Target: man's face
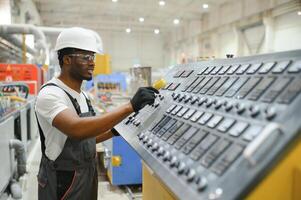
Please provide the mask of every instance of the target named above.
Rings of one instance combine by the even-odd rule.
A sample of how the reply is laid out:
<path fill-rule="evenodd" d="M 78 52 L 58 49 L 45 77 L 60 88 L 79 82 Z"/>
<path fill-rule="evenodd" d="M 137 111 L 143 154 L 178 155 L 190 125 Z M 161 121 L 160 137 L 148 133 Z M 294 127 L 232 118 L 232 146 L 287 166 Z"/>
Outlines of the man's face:
<path fill-rule="evenodd" d="M 73 77 L 79 80 L 91 80 L 93 76 L 93 72 L 95 64 L 94 59 L 94 53 L 89 51 L 77 51 L 74 53 L 67 56 L 71 57 L 71 64 L 70 73 L 72 76 Z"/>

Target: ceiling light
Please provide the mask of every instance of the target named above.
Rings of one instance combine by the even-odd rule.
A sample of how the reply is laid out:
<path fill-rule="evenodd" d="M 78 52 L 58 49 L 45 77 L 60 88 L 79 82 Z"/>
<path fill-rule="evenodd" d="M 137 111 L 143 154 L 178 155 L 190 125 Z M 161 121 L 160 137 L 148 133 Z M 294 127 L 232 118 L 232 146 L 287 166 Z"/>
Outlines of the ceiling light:
<path fill-rule="evenodd" d="M 142 17 L 140 17 L 139 20 L 140 22 L 144 22 L 144 18 Z"/>
<path fill-rule="evenodd" d="M 205 9 L 206 9 L 210 6 L 208 4 L 204 4 L 201 6 Z"/>
<path fill-rule="evenodd" d="M 117 2 L 119 1 L 117 0 L 112 0 L 112 2 L 116 3 Z"/>
<path fill-rule="evenodd" d="M 180 20 L 178 19 L 174 19 L 173 22 L 175 25 L 179 24 L 180 22 Z"/>
<path fill-rule="evenodd" d="M 126 30 L 126 33 L 130 33 L 131 31 L 131 29 L 130 28 L 126 28 L 125 32 Z"/>
<path fill-rule="evenodd" d="M 298 11 L 297 13 L 300 17 L 301 15 L 301 11 Z"/>
<path fill-rule="evenodd" d="M 160 1 L 158 2 L 160 6 L 165 6 L 166 2 L 164 1 Z"/>
<path fill-rule="evenodd" d="M 160 32 L 160 30 L 158 29 L 154 29 L 154 33 L 157 34 L 161 33 Z"/>

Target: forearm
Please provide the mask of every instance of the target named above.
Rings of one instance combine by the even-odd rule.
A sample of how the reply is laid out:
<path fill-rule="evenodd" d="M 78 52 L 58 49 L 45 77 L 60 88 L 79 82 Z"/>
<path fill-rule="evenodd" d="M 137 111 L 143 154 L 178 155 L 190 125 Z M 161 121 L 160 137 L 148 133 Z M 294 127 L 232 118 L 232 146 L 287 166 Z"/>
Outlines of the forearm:
<path fill-rule="evenodd" d="M 100 132 L 101 133 L 105 133 L 116 125 L 133 112 L 133 109 L 130 103 L 124 105 L 109 113 L 104 114 L 100 116 L 80 118 L 79 116 L 75 115 L 73 111 L 69 109 L 64 110 L 55 117 L 53 121 L 53 125 L 62 132 L 68 136 L 77 139 L 84 139 L 98 136 Z"/>
<path fill-rule="evenodd" d="M 111 131 L 110 129 L 109 131 L 99 134 L 96 138 L 96 143 L 99 143 L 109 139 L 113 137 L 114 136 L 112 132 Z"/>

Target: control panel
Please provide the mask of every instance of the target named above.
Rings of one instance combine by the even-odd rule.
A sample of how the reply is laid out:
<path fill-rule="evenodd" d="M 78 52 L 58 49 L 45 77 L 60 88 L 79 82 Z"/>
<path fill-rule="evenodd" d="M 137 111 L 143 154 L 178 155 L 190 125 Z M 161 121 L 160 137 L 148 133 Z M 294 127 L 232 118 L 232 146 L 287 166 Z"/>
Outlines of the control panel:
<path fill-rule="evenodd" d="M 300 137 L 301 121 L 301 50 L 285 52 L 245 57 L 207 61 L 178 65 L 171 69 L 165 77 L 167 84 L 157 96 L 154 104 L 146 106 L 138 113 L 134 113 L 119 124 L 115 128 L 139 154 L 144 161 L 170 190 L 180 199 L 242 199 L 267 175 L 269 170 L 284 156 L 287 149 Z"/>

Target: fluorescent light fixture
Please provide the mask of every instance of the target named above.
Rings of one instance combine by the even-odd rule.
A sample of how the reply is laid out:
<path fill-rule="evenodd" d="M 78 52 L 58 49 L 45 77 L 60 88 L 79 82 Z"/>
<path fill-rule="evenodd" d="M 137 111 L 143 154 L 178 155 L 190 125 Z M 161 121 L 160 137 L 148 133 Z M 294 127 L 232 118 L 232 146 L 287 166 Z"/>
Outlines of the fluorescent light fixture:
<path fill-rule="evenodd" d="M 112 0 L 112 2 L 116 3 L 117 2 L 119 1 L 117 0 Z"/>
<path fill-rule="evenodd" d="M 158 29 L 154 29 L 154 33 L 157 34 L 161 33 L 160 32 L 160 30 Z"/>
<path fill-rule="evenodd" d="M 126 30 L 126 33 L 130 33 L 131 31 L 131 29 L 130 28 L 126 28 L 125 32 Z"/>
<path fill-rule="evenodd" d="M 206 9 L 210 6 L 208 4 L 204 4 L 201 6 L 205 9 Z"/>
<path fill-rule="evenodd" d="M 144 22 L 144 18 L 142 17 L 140 17 L 139 20 L 139 22 Z"/>
<path fill-rule="evenodd" d="M 160 6 L 165 6 L 166 2 L 162 0 L 158 2 Z"/>
<path fill-rule="evenodd" d="M 297 13 L 300 17 L 301 15 L 301 11 L 298 11 Z"/>
<path fill-rule="evenodd" d="M 180 20 L 178 19 L 174 19 L 173 22 L 175 25 L 179 24 L 180 22 Z"/>

